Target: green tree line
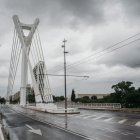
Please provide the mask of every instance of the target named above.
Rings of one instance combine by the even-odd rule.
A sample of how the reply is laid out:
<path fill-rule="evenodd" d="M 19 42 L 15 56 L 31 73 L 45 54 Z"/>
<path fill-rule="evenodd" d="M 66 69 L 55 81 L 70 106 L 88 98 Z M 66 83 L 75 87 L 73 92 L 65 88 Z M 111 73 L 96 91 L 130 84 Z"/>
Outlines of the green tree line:
<path fill-rule="evenodd" d="M 90 99 L 88 96 L 81 97 L 83 98 L 72 98 L 73 97 L 74 97 L 75 92 L 74 94 L 73 92 L 71 98 L 71 100 L 75 102 L 88 103 L 121 103 L 122 107 L 131 108 L 139 108 L 140 106 L 140 87 L 136 89 L 133 85 L 133 83 L 129 81 L 123 81 L 118 83 L 114 85 L 113 84 L 111 88 L 114 89 L 114 92 L 110 94 L 107 96 L 106 96 L 102 99 L 97 99 L 97 97 L 96 96 L 92 96 Z"/>

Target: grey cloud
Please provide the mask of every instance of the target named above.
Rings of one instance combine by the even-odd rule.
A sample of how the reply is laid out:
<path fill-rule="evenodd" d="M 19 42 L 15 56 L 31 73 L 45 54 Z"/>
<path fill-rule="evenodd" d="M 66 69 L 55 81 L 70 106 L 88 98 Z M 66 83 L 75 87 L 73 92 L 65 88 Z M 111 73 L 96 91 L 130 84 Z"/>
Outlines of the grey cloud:
<path fill-rule="evenodd" d="M 130 18 L 134 22 L 136 21 L 135 17 L 139 17 L 139 1 L 131 0 L 133 1 L 125 0 L 121 0 L 117 2 L 122 2 L 122 7 L 118 7 L 121 5 L 116 5 L 117 1 L 104 0 L 11 0 L 3 0 L 4 6 L 6 7 L 1 6 L 0 10 L 4 12 L 0 14 L 2 21 L 0 31 L 1 34 L 7 37 L 1 37 L 1 41 L 8 42 L 7 49 L 6 53 L 1 54 L 0 69 L 5 66 L 5 68 L 0 74 L 4 81 L 3 71 L 6 72 L 5 75 L 8 74 L 8 68 L 10 64 L 7 60 L 3 61 L 6 56 L 5 54 L 10 51 L 11 44 L 9 40 L 12 40 L 12 33 L 8 35 L 9 31 L 13 32 L 13 23 L 11 17 L 14 14 L 18 14 L 21 21 L 28 23 L 32 23 L 35 17 L 39 17 L 41 21 L 39 27 L 40 35 L 43 36 L 42 43 L 45 48 L 46 48 L 44 52 L 46 62 L 49 69 L 48 73 L 53 73 L 53 70 L 57 71 L 56 66 L 62 64 L 63 69 L 63 53 L 61 47 L 62 42 L 61 35 L 63 40 L 63 35 L 68 40 L 67 47 L 67 51 L 69 51 L 67 58 L 67 64 L 75 62 L 85 56 L 89 56 L 91 54 L 90 50 L 94 52 L 104 48 L 104 46 L 109 46 L 106 44 L 112 44 L 118 40 L 120 40 L 127 35 L 132 33 L 136 34 L 139 28 L 139 24 L 136 23 L 136 26 L 128 27 L 126 23 L 124 17 L 123 19 L 118 16 L 115 20 L 115 16 L 111 16 L 115 14 L 105 14 L 109 12 L 112 13 L 116 13 L 115 15 L 124 15 L 125 11 L 126 18 Z M 136 45 L 134 45 L 105 56 L 94 63 L 84 63 L 83 65 L 79 65 L 68 70 L 68 74 L 83 75 L 88 75 L 92 77 L 90 82 L 90 77 L 87 81 L 83 81 L 78 83 L 77 79 L 68 78 L 68 84 L 71 80 L 73 82 L 68 85 L 69 93 L 70 93 L 72 88 L 76 88 L 81 92 L 96 92 L 100 93 L 102 92 L 107 93 L 108 89 L 110 90 L 111 85 L 122 80 L 131 80 L 135 82 L 138 81 L 139 65 L 140 67 L 139 43 Z M 63 93 L 63 77 L 58 80 L 49 77 L 51 82 L 51 86 L 57 95 L 60 89 L 60 94 Z M 124 70 L 130 72 L 126 74 L 123 73 L 124 69 L 123 67 L 128 66 Z M 19 84 L 15 90 L 19 90 L 20 86 L 20 82 L 15 82 Z M 20 67 L 19 69 L 19 76 L 17 75 L 17 79 L 20 80 Z M 115 65 L 116 65 L 122 68 L 121 70 L 118 70 Z M 63 74 L 63 70 L 57 73 L 59 74 Z M 3 90 L 3 88 L 0 84 L 0 90 Z M 123 10 L 121 12 L 119 8 L 123 8 Z M 46 44 L 49 42 L 54 42 L 54 43 Z M 131 23 L 131 20 L 126 21 Z M 87 31 L 86 35 L 83 33 Z M 132 72 L 131 69 L 136 71 Z M 109 32 L 113 32 L 110 35 Z M 133 75 L 136 73 L 136 76 Z M 78 32 L 76 36 L 77 30 Z M 50 66 L 52 67 L 50 70 Z M 56 48 L 60 47 L 59 49 Z M 108 72 L 105 74 L 103 73 Z M 7 80 L 6 83 L 7 86 Z"/>
<path fill-rule="evenodd" d="M 103 60 L 101 57 L 101 60 L 99 60 L 100 65 L 101 63 L 104 64 L 111 66 L 118 65 L 124 65 L 132 68 L 136 68 L 140 67 L 140 49 L 139 42 L 136 43 L 138 44 L 135 44 L 127 46 L 127 48 L 122 49 L 118 50 L 111 54 L 107 56 L 104 56 Z"/>
<path fill-rule="evenodd" d="M 134 17 L 139 17 L 140 15 L 140 1 L 138 0 L 123 0 L 121 1 L 123 5 L 125 11 L 128 16 L 131 16 L 131 18 Z"/>
<path fill-rule="evenodd" d="M 96 24 L 104 21 L 104 13 L 103 9 L 105 2 L 106 1 L 100 0 L 56 0 L 51 1 L 47 0 L 29 0 L 21 1 L 17 0 L 9 1 L 11 0 L 6 0 L 6 4 L 7 8 L 18 13 L 23 13 L 30 17 L 31 16 L 38 16 L 45 19 L 47 21 L 51 24 L 58 25 L 69 24 L 74 27 L 75 25 L 75 27 L 82 22 L 82 24 Z"/>

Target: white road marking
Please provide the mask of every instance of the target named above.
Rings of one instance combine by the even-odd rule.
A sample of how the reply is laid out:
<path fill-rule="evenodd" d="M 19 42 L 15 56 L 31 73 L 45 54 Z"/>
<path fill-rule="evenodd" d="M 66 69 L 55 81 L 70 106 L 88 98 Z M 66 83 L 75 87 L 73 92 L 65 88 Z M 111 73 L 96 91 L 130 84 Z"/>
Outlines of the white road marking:
<path fill-rule="evenodd" d="M 82 117 L 90 115 L 88 114 L 85 114 L 76 116 L 74 117 Z"/>
<path fill-rule="evenodd" d="M 125 134 L 131 135 L 135 134 L 130 132 L 125 132 Z"/>
<path fill-rule="evenodd" d="M 35 129 L 30 126 L 31 125 L 26 124 L 26 128 L 27 126 L 30 130 L 29 131 L 31 132 L 42 136 L 41 130 L 39 129 Z"/>
<path fill-rule="evenodd" d="M 140 126 L 140 121 L 139 121 L 134 125 L 136 126 Z"/>
<path fill-rule="evenodd" d="M 121 140 L 119 139 L 114 137 L 104 134 L 101 135 L 101 134 L 98 135 L 106 137 L 116 140 Z"/>
<path fill-rule="evenodd" d="M 95 117 L 97 115 L 89 115 L 91 116 L 82 117 L 85 119 Z"/>
<path fill-rule="evenodd" d="M 130 134 L 124 133 L 120 133 L 123 135 L 128 135 Z"/>
<path fill-rule="evenodd" d="M 128 120 L 126 119 L 124 119 L 120 121 L 117 123 L 122 124 Z"/>
<path fill-rule="evenodd" d="M 116 130 L 113 130 L 111 129 L 106 128 L 104 129 L 110 132 L 116 132 Z"/>
<path fill-rule="evenodd" d="M 78 114 L 72 114 L 74 115 L 71 114 L 67 116 L 70 117 L 76 117 L 80 115 Z"/>
<path fill-rule="evenodd" d="M 97 120 L 103 117 L 104 116 L 99 116 L 101 117 L 97 117 L 91 120 Z"/>
<path fill-rule="evenodd" d="M 139 135 L 138 137 L 137 135 L 136 138 L 140 139 Z"/>
<path fill-rule="evenodd" d="M 108 122 L 109 121 L 113 119 L 114 118 L 109 118 L 104 120 L 104 121 Z"/>

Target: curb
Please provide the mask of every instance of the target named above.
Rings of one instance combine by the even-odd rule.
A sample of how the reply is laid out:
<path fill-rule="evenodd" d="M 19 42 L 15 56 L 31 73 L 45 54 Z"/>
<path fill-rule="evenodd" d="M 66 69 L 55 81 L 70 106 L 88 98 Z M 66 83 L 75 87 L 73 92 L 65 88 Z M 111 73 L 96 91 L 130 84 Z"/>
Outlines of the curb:
<path fill-rule="evenodd" d="M 0 140 L 6 140 L 4 138 L 2 125 L 0 123 Z"/>
<path fill-rule="evenodd" d="M 101 109 L 95 108 L 77 108 L 79 109 L 90 110 L 94 110 L 105 111 L 109 111 L 122 112 L 128 112 L 132 113 L 130 112 L 136 113 L 140 113 L 140 110 L 135 110 L 125 109 L 121 108 L 123 109 L 109 109 L 99 108 Z"/>
<path fill-rule="evenodd" d="M 8 135 L 6 135 L 6 131 L 3 125 L 3 120 L 2 119 L 3 115 L 4 114 L 0 113 L 0 140 L 8 140 L 8 136 L 7 138 Z"/>
<path fill-rule="evenodd" d="M 80 112 L 79 111 L 75 112 L 64 113 L 60 113 L 50 112 L 46 110 L 41 110 L 33 108 L 27 107 L 21 107 L 24 108 L 37 111 L 40 112 L 42 112 L 50 114 L 80 114 Z"/>

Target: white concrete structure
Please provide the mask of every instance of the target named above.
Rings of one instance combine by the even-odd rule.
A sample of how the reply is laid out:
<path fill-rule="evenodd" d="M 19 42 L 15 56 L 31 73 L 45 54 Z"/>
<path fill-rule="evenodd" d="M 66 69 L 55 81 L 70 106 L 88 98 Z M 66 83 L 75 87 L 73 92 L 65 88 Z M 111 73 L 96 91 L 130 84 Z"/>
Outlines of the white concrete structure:
<path fill-rule="evenodd" d="M 14 23 L 15 27 L 13 41 L 11 57 L 10 64 L 9 74 L 7 92 L 7 100 L 12 92 L 15 78 L 19 61 L 20 56 L 20 52 L 22 52 L 21 71 L 21 78 L 20 99 L 20 105 L 25 107 L 26 103 L 26 89 L 28 81 L 28 68 L 29 70 L 31 79 L 34 92 L 35 96 L 36 106 L 32 107 L 37 110 L 41 110 L 52 113 L 76 113 L 74 108 L 69 108 L 66 110 L 63 108 L 57 108 L 57 107 L 53 102 L 53 98 L 48 78 L 47 73 L 46 65 L 45 64 L 43 52 L 39 35 L 37 28 L 37 27 L 39 23 L 39 19 L 35 20 L 34 24 L 25 24 L 19 21 L 18 15 L 14 15 L 13 18 Z M 28 35 L 26 31 L 25 33 L 24 30 L 28 31 Z M 31 105 L 26 107 L 31 108 Z"/>
<path fill-rule="evenodd" d="M 51 93 L 49 83 L 47 78 L 46 82 L 47 81 L 45 85 L 44 79 L 43 77 L 44 87 L 47 88 L 47 92 L 46 90 L 44 93 L 39 90 L 39 86 L 35 77 L 29 56 L 30 50 L 31 45 L 33 36 L 39 23 L 39 19 L 36 19 L 34 23 L 35 24 L 25 24 L 20 22 L 18 16 L 14 14 L 13 19 L 15 25 L 15 29 L 18 35 L 19 40 L 20 40 L 22 51 L 22 56 L 21 73 L 21 81 L 20 98 L 20 105 L 25 106 L 26 102 L 26 87 L 28 79 L 28 66 L 30 71 L 33 86 L 35 94 L 35 98 L 37 107 L 52 109 L 56 109 L 58 107 L 52 103 L 53 101 L 52 95 Z M 25 35 L 23 31 L 23 30 L 26 30 L 30 33 L 27 35 Z M 46 72 L 46 68 L 47 67 L 43 66 L 43 72 Z M 43 64 L 44 66 L 44 61 Z M 38 68 L 40 68 L 39 66 Z M 48 104 L 49 103 L 51 104 Z"/>
<path fill-rule="evenodd" d="M 35 79 L 37 83 L 39 91 L 41 95 L 43 102 L 50 103 L 54 102 L 53 101 L 52 94 L 44 94 L 47 93 L 48 88 L 46 87 L 45 82 L 45 72 L 46 74 L 45 69 L 45 65 L 44 61 L 39 61 L 35 66 L 33 69 L 33 74 L 34 72 Z"/>
<path fill-rule="evenodd" d="M 33 35 L 39 23 L 39 19 L 36 19 L 34 23 L 35 24 L 30 25 L 24 24 L 20 22 L 17 15 L 15 15 L 14 14 L 13 19 L 15 26 L 16 31 L 18 34 L 18 36 L 22 46 L 21 45 L 22 49 L 22 56 L 21 73 L 21 81 L 20 98 L 20 105 L 23 105 L 23 107 L 26 103 L 26 87 L 28 79 L 28 70 L 27 72 L 28 68 L 28 63 L 31 70 L 31 66 L 28 54 L 29 54 L 30 47 Z M 23 29 L 26 30 L 30 31 L 29 32 L 28 36 L 25 36 L 23 30 Z M 35 80 L 33 75 L 32 73 L 32 78 L 35 85 Z M 37 89 L 36 88 L 36 93 L 37 91 L 39 95 L 39 93 Z"/>

